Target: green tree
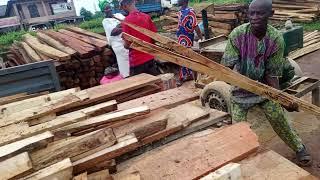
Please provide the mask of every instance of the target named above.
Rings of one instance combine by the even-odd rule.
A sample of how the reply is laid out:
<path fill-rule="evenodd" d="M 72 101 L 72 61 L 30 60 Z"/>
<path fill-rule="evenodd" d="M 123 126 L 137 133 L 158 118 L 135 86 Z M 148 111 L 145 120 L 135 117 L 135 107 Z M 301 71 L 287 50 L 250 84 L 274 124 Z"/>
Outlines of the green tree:
<path fill-rule="evenodd" d="M 106 0 L 99 0 L 99 1 L 98 5 L 102 13 L 103 11 L 104 13 L 104 10 L 105 6 L 109 4 L 110 3 Z"/>
<path fill-rule="evenodd" d="M 93 17 L 93 13 L 92 13 L 84 8 L 82 7 L 80 11 L 80 15 L 83 16 L 85 20 L 91 20 Z"/>

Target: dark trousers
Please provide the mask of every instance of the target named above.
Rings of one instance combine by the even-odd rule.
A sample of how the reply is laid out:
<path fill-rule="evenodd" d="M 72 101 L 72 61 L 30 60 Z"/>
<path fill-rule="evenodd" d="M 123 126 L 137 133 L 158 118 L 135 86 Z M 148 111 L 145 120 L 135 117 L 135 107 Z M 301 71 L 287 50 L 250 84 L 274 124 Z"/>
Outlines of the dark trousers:
<path fill-rule="evenodd" d="M 156 62 L 154 60 L 150 60 L 152 61 L 149 61 L 145 63 L 134 67 L 130 67 L 130 76 L 139 75 L 137 74 L 145 73 L 150 74 L 155 76 L 160 74 L 160 72 L 157 67 Z"/>

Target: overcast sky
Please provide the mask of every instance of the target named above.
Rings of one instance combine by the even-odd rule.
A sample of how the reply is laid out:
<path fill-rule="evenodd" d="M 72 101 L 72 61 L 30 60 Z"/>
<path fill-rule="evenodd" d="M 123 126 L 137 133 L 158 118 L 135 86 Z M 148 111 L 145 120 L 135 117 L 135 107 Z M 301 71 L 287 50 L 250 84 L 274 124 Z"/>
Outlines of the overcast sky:
<path fill-rule="evenodd" d="M 73 0 L 76 8 L 76 9 L 78 16 L 81 8 L 82 7 L 83 7 L 90 11 L 94 13 L 95 11 L 99 10 L 98 4 L 98 0 Z M 0 5 L 6 5 L 8 0 L 0 0 Z"/>

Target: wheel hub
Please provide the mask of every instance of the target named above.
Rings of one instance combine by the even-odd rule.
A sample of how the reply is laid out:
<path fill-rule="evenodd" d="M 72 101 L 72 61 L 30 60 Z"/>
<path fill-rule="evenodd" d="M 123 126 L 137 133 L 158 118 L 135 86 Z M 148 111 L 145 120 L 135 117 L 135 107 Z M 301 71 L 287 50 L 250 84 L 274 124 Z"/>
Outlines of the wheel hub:
<path fill-rule="evenodd" d="M 213 93 L 209 95 L 207 103 L 210 108 L 220 110 L 218 111 L 228 112 L 227 104 L 226 102 L 221 95 L 214 93 Z"/>

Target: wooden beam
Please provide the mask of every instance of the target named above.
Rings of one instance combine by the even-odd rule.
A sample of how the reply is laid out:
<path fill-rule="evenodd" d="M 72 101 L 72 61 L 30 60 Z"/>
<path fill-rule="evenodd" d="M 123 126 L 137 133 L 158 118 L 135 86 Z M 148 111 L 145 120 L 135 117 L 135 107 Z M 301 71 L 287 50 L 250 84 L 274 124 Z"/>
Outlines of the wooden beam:
<path fill-rule="evenodd" d="M 20 154 L 15 156 L 11 158 L 0 162 L 0 179 L 10 179 L 17 178 L 17 176 L 21 176 L 28 173 L 32 171 L 32 163 L 29 156 L 27 152 Z"/>
<path fill-rule="evenodd" d="M 40 170 L 26 177 L 22 178 L 24 180 L 39 180 L 60 179 L 72 179 L 72 171 L 73 169 L 72 164 L 69 158 L 68 158 L 54 164 L 46 168 Z"/>
<path fill-rule="evenodd" d="M 90 130 L 85 132 L 87 132 L 94 131 L 103 127 L 108 126 L 108 124 L 127 119 L 129 119 L 140 116 L 150 113 L 150 111 L 149 107 L 145 106 L 141 106 L 141 107 L 134 108 L 126 110 L 116 112 L 103 115 L 95 117 L 72 124 L 53 131 L 55 135 L 60 136 L 71 134 L 87 130 L 89 129 Z"/>
<path fill-rule="evenodd" d="M 203 177 L 199 180 L 216 180 L 220 179 L 237 180 L 242 179 L 241 172 L 240 164 L 234 163 L 230 163 L 217 170 L 204 177 Z"/>
<path fill-rule="evenodd" d="M 103 103 L 97 105 L 59 116 L 55 119 L 51 121 L 41 124 L 29 127 L 27 122 L 16 124 L 11 125 L 1 129 L 0 134 L 0 145 L 4 145 L 10 143 L 42 133 L 46 131 L 51 131 L 73 123 L 75 123 L 93 116 L 94 115 L 98 115 L 112 111 L 117 110 L 116 101 L 111 101 Z M 59 137 L 54 137 L 57 138 Z"/>
<path fill-rule="evenodd" d="M 66 30 L 62 29 L 58 31 L 60 32 L 67 35 L 78 39 L 83 41 L 96 47 L 98 51 L 101 51 L 105 49 L 108 44 L 106 41 L 94 38 L 95 37 L 90 37 L 82 34 L 78 34 L 71 31 Z"/>
<path fill-rule="evenodd" d="M 150 35 L 155 40 L 162 43 L 166 41 L 167 42 L 166 46 L 171 49 L 181 54 L 178 54 L 163 48 L 140 40 L 134 37 L 124 33 L 123 36 L 127 40 L 134 43 L 131 44 L 131 48 L 145 52 L 156 56 L 179 65 L 187 67 L 204 74 L 213 75 L 218 79 L 239 87 L 268 99 L 275 101 L 285 106 L 293 109 L 306 111 L 312 113 L 316 115 L 320 115 L 320 108 L 305 101 L 261 83 L 255 81 L 235 72 L 230 69 L 211 60 L 193 51 L 178 44 L 173 41 L 163 37 L 160 35 L 147 30 L 136 26 L 130 25 L 130 27 L 141 30 L 142 33 L 149 36 Z"/>
<path fill-rule="evenodd" d="M 22 37 L 24 37 L 24 41 L 30 46 L 37 51 L 46 56 L 56 60 L 67 60 L 71 59 L 71 56 L 63 52 L 45 44 L 42 44 L 37 38 L 30 35 L 30 34 L 26 34 Z"/>
<path fill-rule="evenodd" d="M 168 121 L 167 117 L 166 119 L 161 120 L 153 122 L 142 127 L 135 129 L 133 132 L 138 140 L 140 140 L 144 138 L 154 134 L 165 129 L 166 129 Z"/>
<path fill-rule="evenodd" d="M 36 97 L 50 93 L 47 91 L 44 92 L 32 94 L 22 93 L 10 96 L 8 96 L 0 98 L 0 108 L 3 105 L 8 104 L 19 101 Z"/>
<path fill-rule="evenodd" d="M 113 180 L 113 179 L 109 173 L 109 171 L 107 170 L 101 170 L 103 171 L 96 172 L 88 175 L 88 180 Z"/>
<path fill-rule="evenodd" d="M 246 123 L 237 123 L 237 124 L 217 130 L 208 129 L 183 138 L 139 156 L 135 160 L 131 161 L 129 160 L 118 165 L 119 174 L 129 174 L 138 170 L 142 179 L 198 179 L 210 173 L 231 162 L 242 160 L 251 154 L 257 151 L 259 147 L 258 138 L 254 132 L 250 129 L 250 125 Z"/>
<path fill-rule="evenodd" d="M 71 48 L 67 46 L 64 46 L 63 44 L 47 35 L 43 33 L 39 32 L 38 32 L 36 36 L 37 36 L 37 38 L 51 46 L 57 49 L 70 55 L 75 55 L 76 53 L 76 51 Z"/>
<path fill-rule="evenodd" d="M 74 177 L 73 178 L 72 180 L 87 180 L 88 179 L 87 174 L 87 172 L 85 172 L 81 174 Z"/>
<path fill-rule="evenodd" d="M 112 129 L 108 128 L 109 129 L 104 129 L 87 134 L 77 137 L 73 137 L 54 142 L 48 145 L 48 147 L 31 153 L 30 155 L 33 163 L 33 169 L 37 170 L 41 169 L 59 161 L 65 158 L 71 158 L 78 155 L 90 150 L 98 147 L 104 144 L 109 144 L 110 147 L 117 141 L 113 133 Z"/>
<path fill-rule="evenodd" d="M 28 138 L 6 145 L 0 147 L 0 161 L 2 161 L 6 159 L 26 151 L 27 152 L 38 150 L 47 146 L 47 144 L 53 141 L 53 134 L 50 132 L 47 132 Z"/>
<path fill-rule="evenodd" d="M 33 62 L 38 62 L 42 60 L 38 54 L 37 54 L 35 50 L 31 48 L 28 44 L 24 42 L 20 42 L 21 45 L 24 49 L 30 58 L 30 60 L 31 58 Z"/>
<path fill-rule="evenodd" d="M 76 27 L 68 27 L 65 29 L 67 29 L 74 32 L 82 34 L 93 37 L 99 39 L 106 41 L 107 41 L 107 40 L 106 36 L 103 36 L 99 34 L 90 32 L 91 31 L 87 31 L 83 29 Z"/>

